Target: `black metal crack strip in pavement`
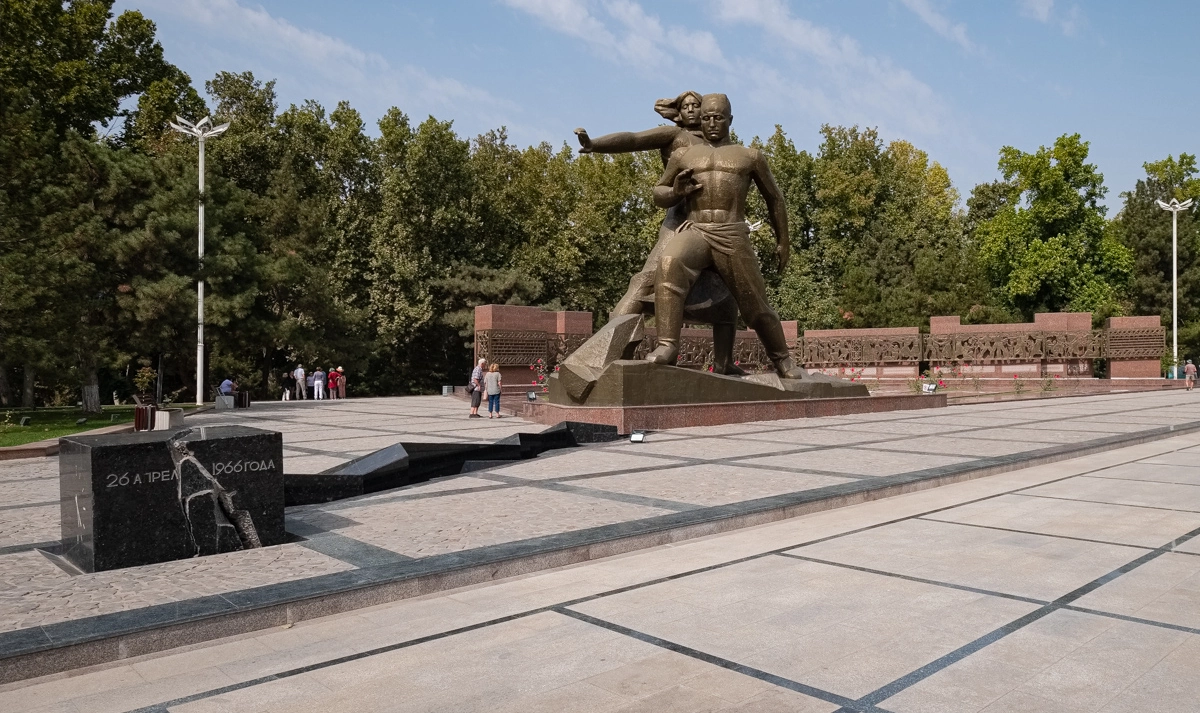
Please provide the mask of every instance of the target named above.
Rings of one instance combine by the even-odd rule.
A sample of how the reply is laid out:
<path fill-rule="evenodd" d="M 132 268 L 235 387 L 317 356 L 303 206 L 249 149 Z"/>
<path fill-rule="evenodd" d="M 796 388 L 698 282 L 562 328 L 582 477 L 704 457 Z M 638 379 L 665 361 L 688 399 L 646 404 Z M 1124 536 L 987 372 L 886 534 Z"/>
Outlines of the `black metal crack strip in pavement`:
<path fill-rule="evenodd" d="M 1036 610 L 1002 626 L 890 683 L 858 699 L 856 703 L 874 705 L 886 700 L 941 671 L 953 664 L 1056 611 L 1066 608 L 1088 594 L 1143 565 L 1174 550 L 1177 545 L 1182 544 L 1200 535 L 1200 527 L 1169 542 L 1059 597 Z M 837 713 L 848 713 L 859 709 L 845 706 Z M 1172 624 L 1167 628 L 1176 628 Z"/>
<path fill-rule="evenodd" d="M 873 704 L 862 704 L 846 697 L 773 674 L 648 634 L 563 607 L 555 607 L 555 612 L 604 629 L 731 671 L 814 698 L 841 706 L 845 709 L 862 713 L 886 713 Z"/>
<path fill-rule="evenodd" d="M 885 527 L 901 522 L 996 498 L 1026 489 L 1063 481 L 1118 466 L 1105 466 L 1089 471 L 1065 476 L 1037 484 L 936 508 L 930 510 L 853 529 L 848 531 L 789 545 L 772 550 L 608 590 L 591 595 L 490 620 L 325 661 L 198 693 L 182 698 L 137 709 L 130 713 L 165 713 L 172 707 L 304 673 L 452 636 L 538 614 L 572 606 L 693 576 L 784 553 L 788 551 Z M 1172 545 L 1179 544 L 1177 539 Z"/>

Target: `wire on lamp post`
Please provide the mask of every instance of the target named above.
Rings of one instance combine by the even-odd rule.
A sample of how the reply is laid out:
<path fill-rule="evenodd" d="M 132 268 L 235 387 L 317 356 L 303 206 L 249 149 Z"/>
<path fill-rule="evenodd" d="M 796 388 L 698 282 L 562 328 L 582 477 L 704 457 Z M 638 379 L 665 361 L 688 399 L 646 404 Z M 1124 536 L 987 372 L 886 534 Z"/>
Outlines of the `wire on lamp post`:
<path fill-rule="evenodd" d="M 198 174 L 199 195 L 198 218 L 198 253 L 201 269 L 204 255 L 205 209 L 204 183 L 205 179 L 205 139 L 216 137 L 229 128 L 229 123 L 213 126 L 209 116 L 194 124 L 176 116 L 176 122 L 168 122 L 170 127 L 174 130 L 197 138 L 199 147 Z M 197 356 L 196 379 L 196 405 L 203 405 L 204 401 L 204 282 L 201 276 L 197 283 Z"/>
<path fill-rule="evenodd" d="M 1178 379 L 1179 360 L 1178 355 L 1178 303 L 1177 266 L 1177 221 L 1178 213 L 1191 207 L 1193 203 L 1192 199 L 1181 202 L 1177 199 L 1173 199 L 1168 203 L 1161 200 L 1156 201 L 1159 208 L 1172 212 L 1172 322 L 1173 344 L 1172 379 Z"/>

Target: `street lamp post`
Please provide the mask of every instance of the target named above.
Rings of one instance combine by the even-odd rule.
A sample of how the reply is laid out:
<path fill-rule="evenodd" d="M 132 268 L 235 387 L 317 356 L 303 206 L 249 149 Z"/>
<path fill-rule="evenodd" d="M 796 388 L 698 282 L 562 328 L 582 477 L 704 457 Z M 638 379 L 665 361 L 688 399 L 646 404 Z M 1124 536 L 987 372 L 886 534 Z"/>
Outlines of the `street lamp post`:
<path fill-rule="evenodd" d="M 199 190 L 198 223 L 198 253 L 201 269 L 204 255 L 205 211 L 204 183 L 205 179 L 205 140 L 222 134 L 229 127 L 228 123 L 217 126 L 213 126 L 209 117 L 205 117 L 197 123 L 193 124 L 177 116 L 176 122 L 168 122 L 171 128 L 177 131 L 198 138 L 199 156 L 198 180 Z M 202 276 L 197 282 L 197 354 L 196 377 L 196 405 L 203 405 L 204 401 L 204 282 Z"/>
<path fill-rule="evenodd" d="M 1178 199 L 1173 199 L 1168 203 L 1161 200 L 1156 201 L 1159 208 L 1172 212 L 1172 289 L 1173 293 L 1172 306 L 1173 357 L 1172 368 L 1172 378 L 1177 379 L 1179 375 L 1178 342 L 1178 312 L 1177 265 L 1177 221 L 1178 213 L 1191 207 L 1193 200 L 1189 199 L 1181 203 Z"/>

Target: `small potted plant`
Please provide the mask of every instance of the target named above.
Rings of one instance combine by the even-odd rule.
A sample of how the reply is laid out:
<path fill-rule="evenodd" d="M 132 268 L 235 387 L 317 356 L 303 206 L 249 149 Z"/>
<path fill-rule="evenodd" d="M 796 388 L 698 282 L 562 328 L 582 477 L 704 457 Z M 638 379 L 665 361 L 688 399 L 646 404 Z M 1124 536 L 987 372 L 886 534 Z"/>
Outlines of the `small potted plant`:
<path fill-rule="evenodd" d="M 145 365 L 140 368 L 133 377 L 133 382 L 137 390 L 136 400 L 139 405 L 155 405 L 156 399 L 153 391 L 153 387 L 157 380 L 157 372 L 149 366 Z"/>

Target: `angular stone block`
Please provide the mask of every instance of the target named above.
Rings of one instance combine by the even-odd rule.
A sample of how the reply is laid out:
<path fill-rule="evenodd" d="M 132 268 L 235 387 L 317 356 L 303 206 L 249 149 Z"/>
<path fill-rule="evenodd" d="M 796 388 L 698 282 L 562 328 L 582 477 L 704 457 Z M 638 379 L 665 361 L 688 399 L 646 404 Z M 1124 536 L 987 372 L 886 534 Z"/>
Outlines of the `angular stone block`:
<path fill-rule="evenodd" d="M 621 315 L 613 318 L 574 352 L 564 360 L 563 364 L 577 364 L 597 369 L 601 369 L 613 362 L 631 355 L 630 346 L 635 347 L 644 337 L 643 319 L 641 315 Z"/>
<path fill-rule="evenodd" d="M 643 317 L 639 315 L 621 315 L 613 318 L 574 352 L 565 359 L 559 368 L 559 384 L 576 402 L 585 399 L 604 368 L 614 361 L 631 358 L 638 344 L 644 337 Z"/>
<path fill-rule="evenodd" d="M 72 436 L 59 439 L 62 556 L 84 572 L 95 572 L 283 543 L 287 539 L 284 527 L 284 485 L 281 433 L 240 426 L 216 426 L 177 430 L 94 436 Z"/>

